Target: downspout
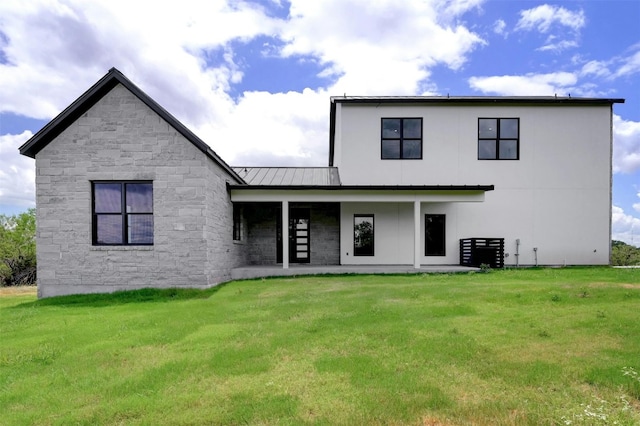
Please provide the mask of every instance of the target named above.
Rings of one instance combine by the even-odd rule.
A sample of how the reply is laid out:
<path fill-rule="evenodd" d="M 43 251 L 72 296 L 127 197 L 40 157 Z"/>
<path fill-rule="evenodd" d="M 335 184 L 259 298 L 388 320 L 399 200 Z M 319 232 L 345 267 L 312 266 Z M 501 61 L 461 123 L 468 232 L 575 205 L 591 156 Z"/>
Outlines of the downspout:
<path fill-rule="evenodd" d="M 516 239 L 516 250 L 515 254 L 516 260 L 516 268 L 520 267 L 519 266 L 519 253 L 520 239 Z"/>

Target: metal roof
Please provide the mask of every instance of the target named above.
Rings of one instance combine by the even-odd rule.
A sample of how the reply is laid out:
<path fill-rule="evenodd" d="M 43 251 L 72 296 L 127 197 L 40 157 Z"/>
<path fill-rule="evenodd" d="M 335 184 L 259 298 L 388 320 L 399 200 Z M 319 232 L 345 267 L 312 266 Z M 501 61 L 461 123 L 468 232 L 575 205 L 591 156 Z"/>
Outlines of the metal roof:
<path fill-rule="evenodd" d="M 499 103 L 522 104 L 536 104 L 540 103 L 551 104 L 582 104 L 609 105 L 615 103 L 624 103 L 626 99 L 620 98 L 593 98 L 562 96 L 453 96 L 445 96 L 332 96 L 330 99 L 331 103 L 419 103 L 427 104 L 430 103 L 479 103 L 492 104 Z"/>
<path fill-rule="evenodd" d="M 334 167 L 233 167 L 234 172 L 240 176 L 249 186 L 280 187 L 303 186 L 323 187 L 330 186 L 338 186 L 341 184 L 339 176 L 338 169 Z"/>

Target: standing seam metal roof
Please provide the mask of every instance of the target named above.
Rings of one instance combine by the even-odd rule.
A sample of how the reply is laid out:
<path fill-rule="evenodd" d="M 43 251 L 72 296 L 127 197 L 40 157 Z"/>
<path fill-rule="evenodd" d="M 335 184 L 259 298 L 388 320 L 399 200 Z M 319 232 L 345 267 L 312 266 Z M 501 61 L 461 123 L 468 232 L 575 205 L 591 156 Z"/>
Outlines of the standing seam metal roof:
<path fill-rule="evenodd" d="M 340 186 L 341 184 L 338 169 L 334 167 L 233 167 L 234 172 L 240 176 L 248 185 L 253 186 Z"/>

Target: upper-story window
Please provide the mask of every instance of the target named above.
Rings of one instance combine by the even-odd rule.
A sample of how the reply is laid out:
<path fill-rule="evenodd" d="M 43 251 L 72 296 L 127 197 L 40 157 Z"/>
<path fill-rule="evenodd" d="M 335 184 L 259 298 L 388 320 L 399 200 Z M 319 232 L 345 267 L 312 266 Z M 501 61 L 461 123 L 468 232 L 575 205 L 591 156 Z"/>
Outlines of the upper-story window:
<path fill-rule="evenodd" d="M 151 182 L 145 181 L 105 181 L 93 183 L 93 245 L 153 245 L 153 186 Z"/>
<path fill-rule="evenodd" d="M 519 160 L 519 118 L 478 118 L 478 160 Z"/>
<path fill-rule="evenodd" d="M 382 118 L 381 155 L 381 159 L 422 159 L 422 118 Z"/>

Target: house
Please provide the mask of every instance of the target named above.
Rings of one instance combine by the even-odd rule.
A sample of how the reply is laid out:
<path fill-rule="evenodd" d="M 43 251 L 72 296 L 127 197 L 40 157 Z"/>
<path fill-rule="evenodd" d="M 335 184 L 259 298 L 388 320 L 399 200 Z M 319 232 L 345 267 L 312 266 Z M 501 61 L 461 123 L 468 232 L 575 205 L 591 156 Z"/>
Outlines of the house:
<path fill-rule="evenodd" d="M 612 107 L 624 99 L 546 97 L 331 97 L 328 168 L 231 167 L 200 139 L 117 70 L 113 69 L 19 149 L 22 154 L 36 159 L 37 250 L 39 297 L 150 287 L 208 287 L 231 279 L 233 269 L 248 265 L 276 265 L 284 270 L 299 265 L 407 265 L 411 267 L 486 263 L 494 265 L 593 265 L 610 263 Z"/>

